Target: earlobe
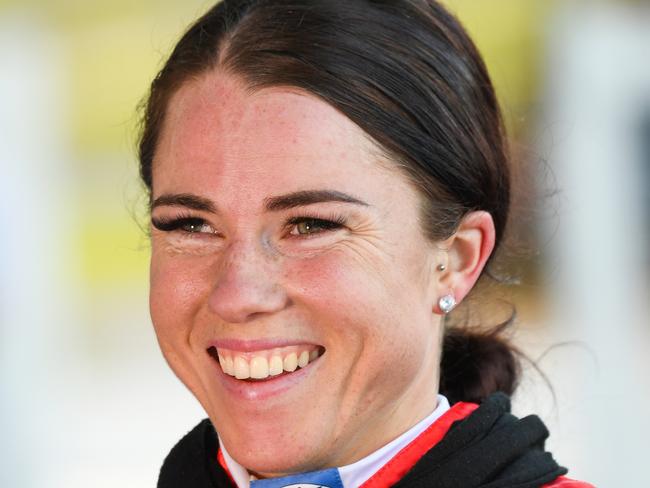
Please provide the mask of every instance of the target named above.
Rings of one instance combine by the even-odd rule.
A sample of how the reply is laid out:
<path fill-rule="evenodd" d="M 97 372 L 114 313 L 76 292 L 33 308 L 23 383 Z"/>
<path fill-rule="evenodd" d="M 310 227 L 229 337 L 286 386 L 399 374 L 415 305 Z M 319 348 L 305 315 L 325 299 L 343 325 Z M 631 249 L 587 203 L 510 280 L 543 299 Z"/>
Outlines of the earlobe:
<path fill-rule="evenodd" d="M 448 313 L 467 295 L 478 279 L 494 248 L 495 242 L 495 232 L 493 220 L 490 214 L 484 211 L 474 211 L 464 216 L 457 230 L 445 243 L 447 258 L 447 263 L 438 266 L 437 271 L 443 273 L 439 278 L 439 297 L 436 312 L 444 314 Z"/>
<path fill-rule="evenodd" d="M 438 306 L 441 312 L 445 315 L 449 313 L 454 309 L 456 305 L 456 301 L 455 297 L 453 293 L 448 293 L 440 298 L 438 302 Z"/>

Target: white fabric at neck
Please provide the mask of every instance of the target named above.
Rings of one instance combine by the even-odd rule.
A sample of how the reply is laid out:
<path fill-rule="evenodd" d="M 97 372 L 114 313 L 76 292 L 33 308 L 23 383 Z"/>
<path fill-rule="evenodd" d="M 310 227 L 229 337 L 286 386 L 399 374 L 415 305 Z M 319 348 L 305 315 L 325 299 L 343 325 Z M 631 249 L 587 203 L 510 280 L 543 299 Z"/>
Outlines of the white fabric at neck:
<path fill-rule="evenodd" d="M 422 433 L 450 408 L 449 402 L 445 396 L 439 394 L 437 406 L 434 411 L 410 429 L 389 443 L 360 460 L 352 464 L 338 468 L 345 488 L 357 488 L 370 478 L 383 466 L 406 446 Z M 220 448 L 227 466 L 238 488 L 249 488 L 251 477 L 246 469 L 234 460 L 229 454 L 219 439 Z"/>

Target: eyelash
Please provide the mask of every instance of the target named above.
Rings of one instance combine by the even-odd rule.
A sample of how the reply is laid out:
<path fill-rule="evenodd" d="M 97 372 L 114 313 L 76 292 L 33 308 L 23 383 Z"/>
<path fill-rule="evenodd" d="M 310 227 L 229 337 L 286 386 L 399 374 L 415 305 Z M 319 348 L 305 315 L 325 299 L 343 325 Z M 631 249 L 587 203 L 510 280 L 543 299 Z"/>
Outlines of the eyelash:
<path fill-rule="evenodd" d="M 194 226 L 199 228 L 206 224 L 205 220 L 197 217 L 185 216 L 179 216 L 179 217 L 167 219 L 159 219 L 151 218 L 152 226 L 161 231 L 166 232 L 181 231 L 188 234 L 201 233 L 199 229 L 194 231 L 183 229 L 184 226 Z"/>
<path fill-rule="evenodd" d="M 323 218 L 306 216 L 300 216 L 291 218 L 286 222 L 286 227 L 294 227 L 302 223 L 310 223 L 315 224 L 323 229 L 309 234 L 297 234 L 289 233 L 293 236 L 311 236 L 323 233 L 324 232 L 333 231 L 339 229 L 345 225 L 345 218 L 339 215 L 335 215 L 327 218 Z"/>
<path fill-rule="evenodd" d="M 216 231 L 211 233 L 199 231 L 202 226 L 208 225 L 204 219 L 197 217 L 193 217 L 188 215 L 167 219 L 162 218 L 160 219 L 151 218 L 152 226 L 163 232 L 170 232 L 179 231 L 188 234 L 216 234 Z M 290 235 L 297 237 L 308 238 L 315 235 L 339 229 L 345 225 L 345 217 L 338 215 L 334 215 L 329 217 L 324 218 L 313 216 L 297 216 L 288 219 L 285 225 L 287 228 L 296 226 L 303 223 L 311 224 L 319 227 L 323 230 L 318 230 L 312 233 L 304 234 L 295 234 L 291 232 Z M 192 226 L 200 229 L 198 230 L 189 230 L 182 228 L 186 226 Z"/>

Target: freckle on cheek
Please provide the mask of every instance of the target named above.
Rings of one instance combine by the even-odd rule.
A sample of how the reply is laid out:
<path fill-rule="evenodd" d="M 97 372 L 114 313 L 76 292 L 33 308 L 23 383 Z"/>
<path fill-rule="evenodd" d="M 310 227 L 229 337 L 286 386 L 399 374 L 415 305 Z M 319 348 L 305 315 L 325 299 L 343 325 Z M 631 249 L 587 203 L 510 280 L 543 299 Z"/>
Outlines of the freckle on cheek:
<path fill-rule="evenodd" d="M 299 266 L 293 274 L 302 281 L 314 284 L 328 283 L 330 286 L 337 278 L 341 274 L 336 265 L 319 260 L 315 260 L 306 265 Z"/>

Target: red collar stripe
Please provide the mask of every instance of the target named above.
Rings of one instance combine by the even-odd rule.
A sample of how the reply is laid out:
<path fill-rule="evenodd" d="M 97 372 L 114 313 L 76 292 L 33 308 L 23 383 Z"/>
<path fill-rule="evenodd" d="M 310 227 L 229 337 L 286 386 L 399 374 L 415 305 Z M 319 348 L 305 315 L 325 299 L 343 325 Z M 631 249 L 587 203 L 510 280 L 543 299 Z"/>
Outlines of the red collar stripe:
<path fill-rule="evenodd" d="M 223 470 L 227 473 L 232 482 L 233 486 L 237 486 L 233 476 L 228 468 L 227 464 L 223 455 L 221 448 L 219 447 L 217 455 L 218 461 Z"/>
<path fill-rule="evenodd" d="M 454 422 L 465 418 L 478 408 L 478 404 L 462 402 L 457 402 L 421 434 L 404 448 L 369 479 L 359 488 L 384 488 L 392 486 L 404 477 L 409 470 L 421 459 L 423 455 L 444 438 Z"/>

